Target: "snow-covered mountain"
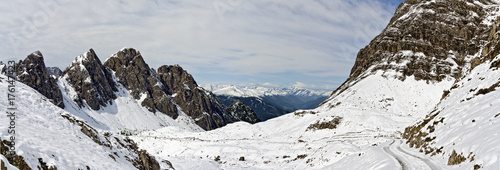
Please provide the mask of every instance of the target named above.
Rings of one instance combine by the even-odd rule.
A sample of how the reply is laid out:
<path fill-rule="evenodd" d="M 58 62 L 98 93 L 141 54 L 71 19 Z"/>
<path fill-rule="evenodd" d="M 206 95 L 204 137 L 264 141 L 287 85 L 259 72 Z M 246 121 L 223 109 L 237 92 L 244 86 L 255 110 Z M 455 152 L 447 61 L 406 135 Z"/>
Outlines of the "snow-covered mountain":
<path fill-rule="evenodd" d="M 214 95 L 198 86 L 190 74 L 177 65 L 160 67 L 157 71 L 149 68 L 138 51 L 130 48 L 124 48 L 102 63 L 92 49 L 77 57 L 62 73 L 60 77 L 52 76 L 45 65 L 42 53 L 37 51 L 16 63 L 14 67 L 7 68 L 2 63 L 2 74 L 11 76 L 11 78 L 1 77 L 2 93 L 15 95 L 15 100 L 2 100 L 1 108 L 8 110 L 9 103 L 15 103 L 20 113 L 16 117 L 20 128 L 16 132 L 23 134 L 12 139 L 5 132 L 0 138 L 6 140 L 1 144 L 3 159 L 21 169 L 41 167 L 44 169 L 49 167 L 67 169 L 87 169 L 87 166 L 96 169 L 102 168 L 107 169 L 150 169 L 169 168 L 168 161 L 153 158 L 149 156 L 147 152 L 139 150 L 133 141 L 121 135 L 129 135 L 139 131 L 159 129 L 168 125 L 189 131 L 202 131 L 221 127 L 232 121 L 238 121 L 231 114 L 227 114 L 225 108 L 216 100 Z M 77 158 L 78 154 L 68 155 L 69 148 L 84 149 L 85 145 L 96 148 L 80 154 L 91 157 L 92 152 L 103 155 L 106 159 L 97 156 L 92 159 L 84 160 Z M 15 153 L 7 153 L 10 147 L 17 148 Z M 67 144 L 85 137 L 80 143 Z M 3 122 L 9 122 L 10 117 L 2 117 Z M 55 128 L 44 132 L 37 132 L 51 127 Z M 37 145 L 30 145 L 41 140 L 45 141 Z M 68 164 L 63 162 L 72 162 L 73 158 L 76 164 Z M 3 124 L 5 129 L 10 128 L 9 124 Z M 58 145 L 68 145 L 57 150 Z M 20 84 L 11 88 L 12 84 Z M 29 125 L 29 129 L 22 127 Z M 57 118 L 55 122 L 50 121 Z"/>
<path fill-rule="evenodd" d="M 93 169 L 139 169 L 144 166 L 154 169 L 164 168 L 187 169 L 480 169 L 500 169 L 500 138 L 497 133 L 500 128 L 500 36 L 500 5 L 497 1 L 435 0 L 408 0 L 399 6 L 386 29 L 359 52 L 349 78 L 318 107 L 310 110 L 300 110 L 262 122 L 251 124 L 242 122 L 219 124 L 228 114 L 220 114 L 218 100 L 214 99 L 213 94 L 196 85 L 191 76 L 177 66 L 164 66 L 157 71 L 149 68 L 136 50 L 122 49 L 102 64 L 92 50 L 76 58 L 59 79 L 46 75 L 45 66 L 40 63 L 41 54 L 34 53 L 25 60 L 17 73 L 19 81 L 26 84 L 17 86 L 18 97 L 16 101 L 19 111 L 16 126 L 16 155 L 5 154 L 10 144 L 8 131 L 1 131 L 2 145 L 2 161 L 8 165 L 36 167 L 55 166 L 61 169 L 84 169 L 88 166 Z M 244 95 L 262 100 L 266 90 L 257 90 L 250 92 L 230 87 L 227 94 Z M 9 79 L 0 75 L 0 93 L 9 93 Z M 130 134 L 133 142 L 122 136 L 120 132 Z M 1 101 L 0 108 L 7 108 L 9 103 Z M 1 116 L 0 121 L 9 122 L 9 117 Z M 1 129 L 9 129 L 8 124 L 0 124 Z M 19 158 L 17 163 L 6 159 Z M 247 112 L 239 114 L 248 119 Z M 201 127 L 212 130 L 203 131 Z"/>
<path fill-rule="evenodd" d="M 8 170 L 15 169 L 56 169 L 158 169 L 159 163 L 164 167 L 168 167 L 167 163 L 159 161 L 152 157 L 146 152 L 137 148 L 136 143 L 127 137 L 94 127 L 87 123 L 85 119 L 80 119 L 73 114 L 55 105 L 46 97 L 42 94 L 28 86 L 16 81 L 8 81 L 12 79 L 4 75 L 0 75 L 0 91 L 7 99 L 7 94 L 11 94 L 16 97 L 9 96 L 13 100 L 1 100 L 0 107 L 5 112 L 13 116 L 0 116 L 0 130 L 0 142 L 2 166 L 6 166 Z M 10 152 L 12 148 L 16 152 Z"/>

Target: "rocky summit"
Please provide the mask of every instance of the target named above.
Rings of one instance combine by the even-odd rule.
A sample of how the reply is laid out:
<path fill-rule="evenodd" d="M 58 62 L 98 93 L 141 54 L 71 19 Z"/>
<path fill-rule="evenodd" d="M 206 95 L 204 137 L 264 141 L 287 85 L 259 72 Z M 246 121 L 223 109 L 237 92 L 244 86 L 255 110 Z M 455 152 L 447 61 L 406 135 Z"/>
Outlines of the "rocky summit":
<path fill-rule="evenodd" d="M 60 107 L 63 108 L 65 107 L 60 89 L 59 89 L 55 79 L 52 77 L 50 77 L 47 71 L 42 53 L 40 51 L 36 51 L 31 54 L 24 60 L 19 61 L 16 65 L 16 74 L 19 81 L 35 89 L 42 94 L 48 98 L 51 102 Z"/>
<path fill-rule="evenodd" d="M 142 100 L 141 105 L 147 108 L 149 111 L 154 112 L 158 111 L 168 115 L 174 119 L 178 117 L 177 108 L 173 103 L 169 94 L 167 87 L 163 85 L 154 70 L 149 67 L 144 61 L 140 52 L 130 48 L 124 48 L 105 61 L 104 65 L 112 70 L 120 83 L 129 90 L 134 99 L 138 100 Z"/>
<path fill-rule="evenodd" d="M 73 100 L 80 106 L 82 106 L 84 100 L 89 107 L 95 110 L 99 110 L 102 106 L 106 106 L 112 104 L 112 100 L 116 98 L 115 92 L 117 91 L 116 85 L 109 70 L 103 66 L 101 62 L 95 53 L 93 49 L 91 49 L 83 54 L 77 57 L 73 63 L 67 68 L 63 71 L 62 75 L 62 79 L 65 79 L 75 90 L 77 94 Z"/>

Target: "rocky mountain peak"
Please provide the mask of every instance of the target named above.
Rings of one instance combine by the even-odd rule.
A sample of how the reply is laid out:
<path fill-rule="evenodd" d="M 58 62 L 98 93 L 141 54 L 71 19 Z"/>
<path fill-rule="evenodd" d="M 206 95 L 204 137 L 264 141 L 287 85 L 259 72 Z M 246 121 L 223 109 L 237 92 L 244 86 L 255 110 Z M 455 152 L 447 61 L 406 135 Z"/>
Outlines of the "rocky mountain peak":
<path fill-rule="evenodd" d="M 130 90 L 132 91 L 132 95 L 135 99 L 139 99 L 142 93 L 145 93 L 152 90 L 148 78 L 153 75 L 149 66 L 145 62 L 139 52 L 132 48 L 124 48 L 113 55 L 105 61 L 104 65 L 110 69 L 115 72 L 115 74 L 119 81 L 121 83 Z M 152 83 L 156 85 L 156 82 Z"/>
<path fill-rule="evenodd" d="M 103 106 L 107 106 L 108 104 L 112 104 L 112 100 L 117 98 L 114 92 L 118 91 L 114 80 L 110 71 L 106 68 L 103 65 L 96 54 L 92 48 L 90 50 L 79 56 L 75 58 L 71 65 L 64 70 L 62 74 L 62 78 L 66 80 L 75 90 L 78 94 L 73 100 L 81 107 L 84 101 L 94 110 L 99 110 Z"/>
<path fill-rule="evenodd" d="M 166 83 L 166 84 L 169 88 L 168 92 L 171 94 L 175 93 L 179 91 L 183 88 L 185 88 L 194 89 L 198 87 L 198 85 L 192 76 L 185 70 L 180 66 L 178 65 L 163 65 L 165 66 L 161 66 L 158 70 L 158 73 L 162 73 L 163 78 L 161 79 L 164 80 L 169 80 L 164 82 Z"/>
<path fill-rule="evenodd" d="M 60 91 L 54 78 L 50 77 L 46 69 L 43 56 L 40 51 L 36 51 L 28 55 L 26 59 L 18 62 L 16 66 L 16 74 L 19 81 L 35 89 L 45 96 L 50 99 L 52 103 L 64 109 L 64 105 L 61 91 Z"/>
<path fill-rule="evenodd" d="M 104 65 L 112 70 L 120 83 L 129 90 L 134 99 L 138 100 L 142 98 L 141 105 L 149 109 L 149 111 L 154 112 L 159 111 L 175 119 L 178 117 L 177 108 L 172 102 L 168 92 L 168 91 L 163 84 L 158 78 L 153 70 L 146 64 L 141 55 L 140 52 L 132 48 L 124 48 L 106 60 Z"/>

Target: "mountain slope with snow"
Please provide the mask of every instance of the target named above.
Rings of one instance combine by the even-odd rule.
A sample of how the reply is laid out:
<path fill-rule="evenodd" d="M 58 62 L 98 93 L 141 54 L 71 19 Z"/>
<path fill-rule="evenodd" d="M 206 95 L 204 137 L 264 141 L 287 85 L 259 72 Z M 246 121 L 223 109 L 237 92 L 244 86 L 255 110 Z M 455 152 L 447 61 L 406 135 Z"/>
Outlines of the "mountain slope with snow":
<path fill-rule="evenodd" d="M 441 101 L 427 117 L 413 126 L 409 127 L 405 130 L 404 137 L 407 139 L 410 146 L 421 150 L 427 154 L 435 155 L 436 159 L 440 159 L 450 165 L 457 168 L 466 168 L 471 169 L 475 167 L 482 167 L 486 169 L 491 169 L 500 168 L 500 138 L 499 134 L 500 124 L 500 71 L 497 67 L 493 67 L 491 62 L 486 62 L 476 67 L 460 81 L 456 82 L 446 93 Z M 496 61 L 500 61 L 500 56 L 497 56 Z"/>
<path fill-rule="evenodd" d="M 142 158 L 147 158 L 145 153 L 136 149 L 134 142 L 122 136 L 109 133 L 95 129 L 85 124 L 83 120 L 73 117 L 72 114 L 54 105 L 44 96 L 33 89 L 19 82 L 14 82 L 15 96 L 14 104 L 16 108 L 15 110 L 15 119 L 5 116 L 0 116 L 0 129 L 5 129 L 0 132 L 0 137 L 3 142 L 1 148 L 2 160 L 10 159 L 17 155 L 22 157 L 17 157 L 18 167 L 35 169 L 38 167 L 49 167 L 61 169 L 100 169 L 104 168 L 111 169 L 134 169 L 146 166 L 145 165 Z M 9 79 L 4 75 L 0 75 L 0 93 L 4 94 L 8 94 L 9 86 L 13 84 L 6 81 Z M 0 107 L 5 112 L 10 112 L 11 104 L 6 100 L 1 100 Z M 10 147 L 13 141 L 15 144 L 15 155 L 8 154 L 6 146 Z M 7 130 L 12 125 L 14 132 L 10 134 Z M 14 141 L 10 137 L 15 136 Z"/>

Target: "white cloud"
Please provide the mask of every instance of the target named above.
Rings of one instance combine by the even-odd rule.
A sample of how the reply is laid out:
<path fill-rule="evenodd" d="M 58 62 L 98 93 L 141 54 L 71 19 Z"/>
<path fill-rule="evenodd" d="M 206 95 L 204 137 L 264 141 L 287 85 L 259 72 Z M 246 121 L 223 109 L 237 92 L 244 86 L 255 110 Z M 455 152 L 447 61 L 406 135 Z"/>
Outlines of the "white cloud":
<path fill-rule="evenodd" d="M 101 1 L 50 0 L 34 1 L 9 1 L 0 7 L 0 49 L 4 55 L 21 59 L 33 51 L 41 50 L 45 57 L 48 65 L 67 66 L 76 56 L 93 47 L 102 60 L 123 47 L 133 47 L 141 51 L 147 62 L 154 68 L 164 64 L 180 64 L 194 74 L 202 73 L 244 75 L 257 75 L 270 73 L 297 72 L 307 75 L 322 77 L 335 76 L 347 76 L 352 66 L 358 50 L 363 47 L 384 28 L 392 15 L 394 8 L 377 1 L 367 0 L 317 0 L 313 1 L 293 0 L 258 0 L 252 1 L 230 0 L 215 0 L 211 1 L 193 0 L 147 1 Z"/>
<path fill-rule="evenodd" d="M 259 85 L 260 86 L 271 88 L 276 88 L 281 86 L 268 82 L 266 82 Z"/>
<path fill-rule="evenodd" d="M 300 82 L 294 82 L 296 83 L 292 86 L 295 87 L 304 88 L 308 88 L 309 86 L 307 84 Z"/>

